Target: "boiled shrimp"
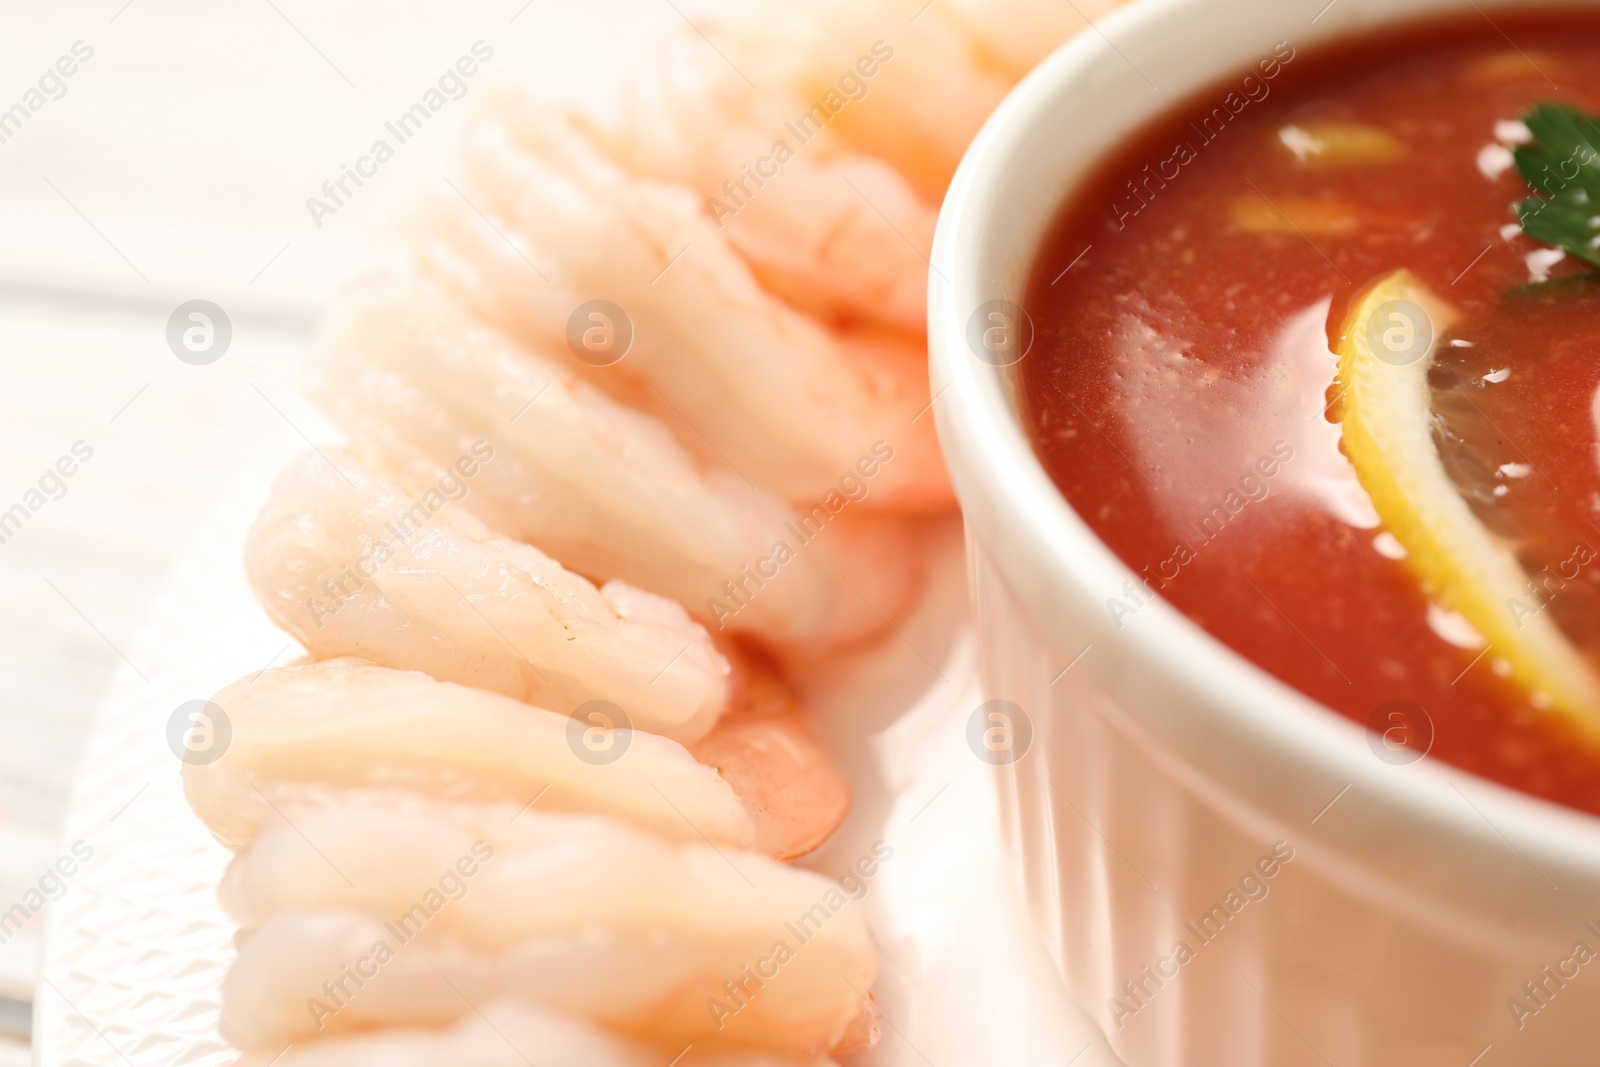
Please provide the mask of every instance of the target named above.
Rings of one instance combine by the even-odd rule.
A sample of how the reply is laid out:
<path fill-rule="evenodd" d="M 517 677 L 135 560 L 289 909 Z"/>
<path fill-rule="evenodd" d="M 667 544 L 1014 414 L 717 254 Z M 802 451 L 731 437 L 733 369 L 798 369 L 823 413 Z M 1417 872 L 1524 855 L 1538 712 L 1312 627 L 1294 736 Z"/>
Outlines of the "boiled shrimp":
<path fill-rule="evenodd" d="M 373 461 L 337 449 L 306 455 L 280 475 L 248 538 L 245 556 L 251 584 L 271 617 L 319 660 L 354 655 L 386 667 L 420 670 L 437 679 L 485 689 L 560 712 L 572 712 L 591 701 L 604 699 L 624 709 L 632 726 L 687 744 L 707 734 L 728 700 L 728 665 L 707 634 L 677 603 L 614 580 L 599 589 L 531 546 L 494 534 L 459 503 L 474 491 L 474 479 L 495 456 L 487 444 L 427 485 L 403 489 Z"/>
<path fill-rule="evenodd" d="M 859 513 L 838 489 L 797 514 L 775 495 L 748 483 L 734 470 L 703 467 L 658 422 L 615 402 L 542 356 L 472 317 L 440 292 L 419 282 L 377 282 L 349 292 L 327 318 L 307 370 L 307 390 L 355 438 L 422 484 L 429 484 L 481 441 L 493 448 L 497 459 L 483 465 L 462 505 L 499 533 L 534 544 L 573 570 L 602 580 L 617 579 L 677 601 L 705 621 L 779 641 L 835 645 L 873 635 L 908 601 L 918 578 L 918 561 L 900 520 Z M 898 453 L 882 450 L 851 474 L 847 485 L 866 493 L 863 469 L 881 473 L 898 463 Z"/>
<path fill-rule="evenodd" d="M 856 1033 L 871 1014 L 863 995 L 876 971 L 876 953 L 861 916 L 837 882 L 753 854 L 724 852 L 704 843 L 675 844 L 611 818 L 549 814 L 538 808 L 509 819 L 510 806 L 430 804 L 426 810 L 389 811 L 379 804 L 348 803 L 303 813 L 294 825 L 270 824 L 229 870 L 223 898 L 242 926 L 240 958 L 224 989 L 223 1033 L 246 1048 L 273 1048 L 317 1034 L 408 1022 L 440 1025 L 473 1013 L 471 1006 L 511 995 L 663 1044 L 762 1048 L 791 1053 L 823 1054 Z"/>
<path fill-rule="evenodd" d="M 729 714 L 687 751 L 668 739 L 617 727 L 627 721 L 625 708 L 603 704 L 566 723 L 555 713 L 456 685 L 440 685 L 414 671 L 387 670 L 352 658 L 270 671 L 225 689 L 213 699 L 228 718 L 234 737 L 221 761 L 185 772 L 190 802 L 223 844 L 242 848 L 264 821 L 284 816 L 284 808 L 325 805 L 347 795 L 385 791 L 397 804 L 406 790 L 425 796 L 538 802 L 550 810 L 607 811 L 671 837 L 702 836 L 789 860 L 815 849 L 839 826 L 850 808 L 850 788 L 830 756 L 817 741 L 794 694 L 765 667 L 736 651 L 740 666 Z M 396 738 L 383 725 L 391 722 L 417 732 L 415 737 Z M 451 731 L 451 745 L 429 747 L 429 735 Z"/>
<path fill-rule="evenodd" d="M 845 819 L 851 803 L 851 787 L 824 746 L 814 737 L 803 705 L 779 672 L 756 652 L 735 642 L 724 645 L 733 666 L 733 694 L 728 712 L 707 736 L 689 745 L 690 752 L 702 763 L 716 768 L 737 795 L 755 825 L 754 849 L 779 859 L 794 859 L 819 847 Z"/>
<path fill-rule="evenodd" d="M 601 719 L 578 720 L 491 693 L 349 658 L 269 670 L 225 688 L 212 699 L 231 724 L 231 743 L 220 760 L 185 766 L 184 783 L 188 802 L 220 842 L 235 851 L 247 845 L 264 824 L 289 818 L 285 811 L 324 806 L 351 791 L 409 792 L 438 798 L 540 805 L 546 810 L 608 812 L 673 840 L 707 840 L 743 847 L 754 841 L 754 824 L 729 785 L 674 741 L 639 731 L 608 729 Z"/>
<path fill-rule="evenodd" d="M 967 146 L 1010 87 L 1010 78 L 985 68 L 972 41 L 950 24 L 937 18 L 915 17 L 921 4 L 905 0 L 815 0 L 802 5 L 772 5 L 758 20 L 739 13 L 711 22 L 706 31 L 720 41 L 740 70 L 760 71 L 762 85 L 781 85 L 806 102 L 814 124 L 826 126 L 862 151 L 885 160 L 917 188 L 927 203 L 938 203 Z"/>
<path fill-rule="evenodd" d="M 806 101 L 794 94 L 755 89 L 727 65 L 703 63 L 704 42 L 695 34 L 670 37 L 629 80 L 618 107 L 587 106 L 577 118 L 615 160 L 634 174 L 693 188 L 718 232 L 746 259 L 766 289 L 827 323 L 874 322 L 920 336 L 925 331 L 927 262 L 937 209 L 888 163 L 854 147 L 809 118 Z"/>
<path fill-rule="evenodd" d="M 918 417 L 929 403 L 924 354 L 915 340 L 870 332 L 841 338 L 764 290 L 750 268 L 705 216 L 702 201 L 681 187 L 630 175 L 570 118 L 503 101 L 477 119 L 465 143 L 465 165 L 474 201 L 506 223 L 508 232 L 557 261 L 558 276 L 573 288 L 605 296 L 625 310 L 634 332 L 633 347 L 615 370 L 639 376 L 682 412 L 686 420 L 747 477 L 790 500 L 805 500 L 826 492 L 880 441 L 895 450 L 895 460 L 874 477 L 864 507 L 919 510 L 947 507 L 952 499 L 931 422 Z M 541 326 L 543 337 L 565 337 L 569 322 L 567 315 Z"/>

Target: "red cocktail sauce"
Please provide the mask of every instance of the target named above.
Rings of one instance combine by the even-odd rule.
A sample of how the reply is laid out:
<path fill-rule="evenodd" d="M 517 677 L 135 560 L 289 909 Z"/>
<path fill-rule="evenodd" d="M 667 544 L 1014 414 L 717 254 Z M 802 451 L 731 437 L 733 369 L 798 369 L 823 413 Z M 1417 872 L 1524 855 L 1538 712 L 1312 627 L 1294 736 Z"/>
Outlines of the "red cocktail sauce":
<path fill-rule="evenodd" d="M 1573 9 L 1432 21 L 1316 50 L 1265 46 L 1261 63 L 1197 96 L 1132 137 L 1076 190 L 1041 247 L 1025 301 L 1037 335 L 1020 367 L 1027 424 L 1039 457 L 1070 503 L 1142 580 L 1105 605 L 1116 626 L 1134 628 L 1153 595 L 1164 597 L 1237 652 L 1336 711 L 1417 746 L 1432 732 L 1430 756 L 1561 804 L 1600 813 L 1600 749 L 1503 677 L 1462 619 L 1433 606 L 1341 454 L 1333 352 L 1352 298 L 1380 277 L 1406 267 L 1463 313 L 1443 342 L 1432 377 L 1442 456 L 1484 521 L 1512 544 L 1533 581 L 1524 607 L 1553 617 L 1600 671 L 1600 286 L 1514 229 L 1512 205 L 1530 194 L 1502 147 L 1532 103 L 1563 100 L 1600 113 L 1600 11 Z M 1342 162 L 1317 156 L 1314 133 L 1331 129 L 1379 131 Z M 1526 288 L 1547 273 L 1559 284 Z"/>

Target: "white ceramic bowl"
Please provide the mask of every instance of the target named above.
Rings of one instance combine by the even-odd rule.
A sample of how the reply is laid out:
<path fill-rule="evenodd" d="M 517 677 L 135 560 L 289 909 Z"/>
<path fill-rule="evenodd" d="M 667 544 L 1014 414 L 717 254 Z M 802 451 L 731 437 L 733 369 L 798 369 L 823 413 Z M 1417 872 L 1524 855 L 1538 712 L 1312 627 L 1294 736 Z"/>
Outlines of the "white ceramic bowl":
<path fill-rule="evenodd" d="M 1066 503 L 1033 454 L 1013 409 L 1013 374 L 975 357 L 965 335 L 974 310 L 991 299 L 1019 301 L 1038 243 L 1065 196 L 1101 156 L 1142 124 L 1200 89 L 1249 66 L 1283 40 L 1300 49 L 1416 16 L 1453 11 L 1490 17 L 1512 5 L 1478 0 L 1265 0 L 1138 0 L 1064 46 L 1017 88 L 974 141 L 944 204 L 933 254 L 930 336 L 939 431 L 966 516 L 987 696 L 1016 703 L 1029 719 L 1013 731 L 1022 758 L 1001 769 L 1013 849 L 1037 924 L 1073 993 L 1132 1067 L 1590 1065 L 1600 1058 L 1600 962 L 1575 963 L 1577 942 L 1600 954 L 1600 821 L 1515 793 L 1430 760 L 1398 767 L 1376 758 L 1365 731 L 1241 659 L 1162 601 L 1143 608 L 1131 624 L 1115 630 L 1105 604 L 1134 576 Z M 1275 848 L 1294 857 L 1267 878 L 1244 879 Z M 1220 904 L 1216 937 L 1204 942 L 1193 924 Z M 1180 940 L 1194 953 L 1180 966 L 1173 952 Z"/>

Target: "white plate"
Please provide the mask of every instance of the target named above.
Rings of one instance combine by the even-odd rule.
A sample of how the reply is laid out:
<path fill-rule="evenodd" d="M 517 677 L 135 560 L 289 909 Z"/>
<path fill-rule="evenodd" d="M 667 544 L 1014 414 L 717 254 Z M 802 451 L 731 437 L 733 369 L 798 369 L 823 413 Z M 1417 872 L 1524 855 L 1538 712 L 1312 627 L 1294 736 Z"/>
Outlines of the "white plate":
<path fill-rule="evenodd" d="M 976 1063 L 1038 1067 L 1120 1067 L 1093 1026 L 1068 1000 L 1046 956 L 1025 926 L 1024 910 L 1001 851 L 996 797 L 989 769 L 966 747 L 966 722 L 979 701 L 959 524 L 952 521 L 931 532 L 933 573 L 924 602 L 899 630 L 873 649 L 807 672 L 808 700 L 856 789 L 855 807 L 845 826 L 807 865 L 837 875 L 881 839 L 894 849 L 862 900 L 884 957 L 874 996 L 884 1019 L 879 1047 L 847 1060 L 855 1067 L 960 1067 Z M 232 927 L 216 904 L 215 887 L 228 857 L 187 809 L 164 731 L 175 707 L 299 652 L 267 622 L 247 590 L 238 559 L 244 531 L 265 490 L 262 470 L 220 500 L 152 611 L 152 623 L 127 652 L 142 673 L 124 669 L 103 708 L 68 818 L 66 843 L 82 840 L 93 852 L 52 910 L 35 1012 L 35 1058 L 42 1066 L 223 1065 L 235 1056 L 216 1034 L 220 983 L 233 958 Z"/>

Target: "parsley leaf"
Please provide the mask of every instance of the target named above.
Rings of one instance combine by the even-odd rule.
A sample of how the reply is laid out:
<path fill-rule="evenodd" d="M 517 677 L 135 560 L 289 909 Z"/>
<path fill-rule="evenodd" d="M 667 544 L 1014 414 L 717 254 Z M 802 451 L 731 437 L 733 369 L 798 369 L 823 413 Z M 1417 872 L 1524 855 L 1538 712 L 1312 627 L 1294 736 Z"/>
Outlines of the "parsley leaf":
<path fill-rule="evenodd" d="M 1593 265 L 1600 266 L 1600 116 L 1588 117 L 1571 104 L 1537 104 L 1523 120 L 1535 139 L 1532 144 L 1517 147 L 1512 153 L 1519 173 L 1540 195 L 1517 204 L 1516 211 L 1525 235 L 1557 247 Z"/>

